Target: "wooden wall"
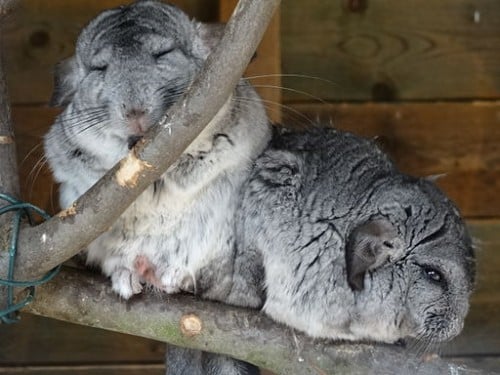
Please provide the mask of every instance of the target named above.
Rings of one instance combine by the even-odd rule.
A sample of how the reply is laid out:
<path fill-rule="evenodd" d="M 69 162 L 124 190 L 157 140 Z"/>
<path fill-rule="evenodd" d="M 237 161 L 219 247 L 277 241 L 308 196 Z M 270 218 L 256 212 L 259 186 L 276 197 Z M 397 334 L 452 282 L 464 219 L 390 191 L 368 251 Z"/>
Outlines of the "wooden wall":
<path fill-rule="evenodd" d="M 267 77 L 251 80 L 265 97 L 270 116 L 291 126 L 298 126 L 317 121 L 370 137 L 376 136 L 403 171 L 416 175 L 446 174 L 437 182 L 456 202 L 469 221 L 473 234 L 480 242 L 478 257 L 479 278 L 477 288 L 463 334 L 444 348 L 442 352 L 458 360 L 500 372 L 500 221 L 500 25 L 500 2 L 496 0 L 333 0 L 283 0 L 280 14 L 275 18 L 247 73 L 251 77 L 263 75 Z M 56 62 L 72 53 L 75 38 L 82 26 L 102 9 L 122 4 L 126 0 L 22 0 L 20 9 L 2 26 L 2 40 L 16 133 L 23 194 L 26 199 L 52 212 L 57 210 L 56 191 L 43 164 L 40 142 L 58 111 L 47 107 L 52 87 L 52 67 Z M 162 373 L 163 344 L 146 340 L 25 315 L 20 325 L 0 328 L 0 373 L 74 374 Z M 178 4 L 193 16 L 205 21 L 226 20 L 237 0 L 177 0 Z"/>

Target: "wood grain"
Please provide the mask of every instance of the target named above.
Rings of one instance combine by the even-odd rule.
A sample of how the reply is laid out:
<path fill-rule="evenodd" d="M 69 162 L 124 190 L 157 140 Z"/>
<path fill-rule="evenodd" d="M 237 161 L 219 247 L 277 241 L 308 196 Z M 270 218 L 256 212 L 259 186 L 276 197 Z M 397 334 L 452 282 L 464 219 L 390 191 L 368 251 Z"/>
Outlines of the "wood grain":
<path fill-rule="evenodd" d="M 55 320 L 22 313 L 20 322 L 14 325 L 2 326 L 0 330 L 0 366 L 18 366 L 24 364 L 39 366 L 50 364 L 69 365 L 89 364 L 100 365 L 123 363 L 140 363 L 144 364 L 161 363 L 164 357 L 165 345 L 159 342 L 117 333 L 113 333 L 69 323 L 62 323 Z"/>
<path fill-rule="evenodd" d="M 500 97 L 500 11 L 500 2 L 496 0 L 485 0 L 474 2 L 467 0 L 443 0 L 437 1 L 415 0 L 353 1 L 349 0 L 337 1 L 309 0 L 306 6 L 302 0 L 288 0 L 282 8 L 282 70 L 284 74 L 302 74 L 318 77 L 322 80 L 295 78 L 284 76 L 283 81 L 285 87 L 306 91 L 327 100 L 419 100 L 473 98 L 492 99 Z M 284 91 L 284 102 L 305 101 L 304 96 L 290 91 Z"/>

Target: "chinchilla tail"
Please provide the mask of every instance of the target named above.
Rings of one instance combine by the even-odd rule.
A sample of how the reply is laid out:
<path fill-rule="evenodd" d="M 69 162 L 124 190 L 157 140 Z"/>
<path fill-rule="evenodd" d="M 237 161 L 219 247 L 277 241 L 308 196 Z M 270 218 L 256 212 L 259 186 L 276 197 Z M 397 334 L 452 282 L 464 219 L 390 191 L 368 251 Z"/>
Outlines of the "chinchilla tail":
<path fill-rule="evenodd" d="M 172 345 L 168 345 L 166 357 L 166 375 L 260 375 L 260 370 L 256 367 L 248 363 L 225 356 L 191 349 L 177 347 Z"/>

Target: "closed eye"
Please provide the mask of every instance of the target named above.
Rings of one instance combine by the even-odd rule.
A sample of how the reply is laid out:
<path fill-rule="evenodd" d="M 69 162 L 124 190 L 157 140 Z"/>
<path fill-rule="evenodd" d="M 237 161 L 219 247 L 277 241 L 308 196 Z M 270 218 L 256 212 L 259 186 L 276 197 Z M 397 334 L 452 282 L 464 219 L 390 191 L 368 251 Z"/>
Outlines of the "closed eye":
<path fill-rule="evenodd" d="M 157 59 L 156 60 L 160 59 L 165 56 L 177 49 L 177 47 L 173 46 L 172 47 L 162 50 L 159 51 L 152 54 L 153 58 Z"/>
<path fill-rule="evenodd" d="M 97 65 L 91 65 L 90 68 L 91 71 L 105 72 L 107 69 L 108 65 L 106 64 L 101 64 Z"/>

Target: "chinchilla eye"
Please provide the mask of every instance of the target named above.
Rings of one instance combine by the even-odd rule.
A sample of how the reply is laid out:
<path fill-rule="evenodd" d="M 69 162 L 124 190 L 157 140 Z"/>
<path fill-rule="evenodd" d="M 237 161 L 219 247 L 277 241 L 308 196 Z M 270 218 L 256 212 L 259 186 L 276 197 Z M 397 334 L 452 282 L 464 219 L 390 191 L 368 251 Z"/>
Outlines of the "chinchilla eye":
<path fill-rule="evenodd" d="M 167 55 L 175 50 L 176 48 L 177 47 L 173 46 L 172 47 L 157 51 L 159 52 L 153 52 L 152 56 L 157 60 Z"/>
<path fill-rule="evenodd" d="M 90 70 L 93 71 L 105 72 L 107 69 L 108 65 L 106 64 L 98 64 L 100 65 L 95 64 L 97 65 L 92 65 L 90 66 Z"/>
<path fill-rule="evenodd" d="M 428 266 L 422 266 L 422 269 L 426 277 L 431 281 L 437 283 L 442 283 L 444 282 L 444 278 L 441 272 L 432 267 Z"/>

